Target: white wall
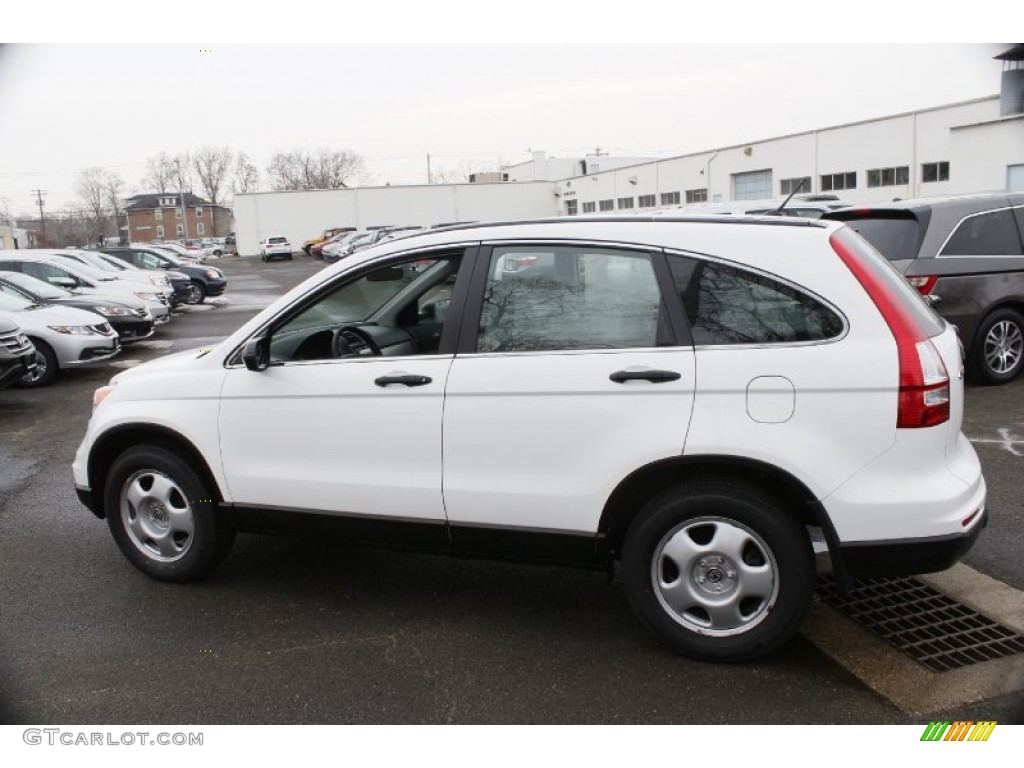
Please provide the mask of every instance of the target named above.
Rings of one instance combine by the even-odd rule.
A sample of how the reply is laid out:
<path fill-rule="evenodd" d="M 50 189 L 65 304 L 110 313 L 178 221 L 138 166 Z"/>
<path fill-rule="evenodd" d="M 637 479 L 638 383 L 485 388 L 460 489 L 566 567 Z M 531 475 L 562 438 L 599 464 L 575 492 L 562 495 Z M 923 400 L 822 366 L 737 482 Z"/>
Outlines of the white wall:
<path fill-rule="evenodd" d="M 285 235 L 298 251 L 304 241 L 319 235 L 325 228 L 351 226 L 361 229 L 378 226 L 430 225 L 449 222 L 542 217 L 556 215 L 557 208 L 553 182 L 522 182 L 518 183 L 434 185 L 355 188 L 357 189 L 262 193 L 235 195 L 234 210 L 237 241 L 240 255 L 258 254 L 260 240 L 270 235 Z"/>
<path fill-rule="evenodd" d="M 954 128 L 952 132 L 953 139 L 950 171 L 951 181 L 962 187 L 975 191 L 1005 189 L 1007 182 L 1007 166 L 1024 164 L 1024 115 L 1015 115 L 976 125 Z"/>

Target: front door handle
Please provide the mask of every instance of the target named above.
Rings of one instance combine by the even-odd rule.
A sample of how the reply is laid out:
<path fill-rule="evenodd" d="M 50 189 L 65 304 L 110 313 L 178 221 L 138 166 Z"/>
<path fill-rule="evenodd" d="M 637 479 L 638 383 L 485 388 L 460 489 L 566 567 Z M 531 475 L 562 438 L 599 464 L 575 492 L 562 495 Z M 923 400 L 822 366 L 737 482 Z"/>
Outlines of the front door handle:
<path fill-rule="evenodd" d="M 416 375 L 400 374 L 402 375 L 387 375 L 376 378 L 374 383 L 380 387 L 385 387 L 392 384 L 401 384 L 410 387 L 414 387 L 423 386 L 432 382 L 432 377 Z"/>
<path fill-rule="evenodd" d="M 622 370 L 611 374 L 608 379 L 616 383 L 623 383 L 633 380 L 645 380 L 652 383 L 661 383 L 675 381 L 681 378 L 681 374 L 673 371 L 659 370 Z"/>

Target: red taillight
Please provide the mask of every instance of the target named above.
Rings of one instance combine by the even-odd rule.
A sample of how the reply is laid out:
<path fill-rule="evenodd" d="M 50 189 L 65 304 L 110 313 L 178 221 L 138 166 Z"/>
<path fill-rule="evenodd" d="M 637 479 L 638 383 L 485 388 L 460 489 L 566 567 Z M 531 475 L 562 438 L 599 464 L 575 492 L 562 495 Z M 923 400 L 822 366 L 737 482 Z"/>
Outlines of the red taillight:
<path fill-rule="evenodd" d="M 831 235 L 830 242 L 834 250 L 860 283 L 879 310 L 896 341 L 899 361 L 899 383 L 897 428 L 917 428 L 934 426 L 948 421 L 950 417 L 950 385 L 948 373 L 938 351 L 891 287 L 875 274 L 870 267 L 862 262 L 860 256 L 841 239 L 842 230 Z"/>
<path fill-rule="evenodd" d="M 926 296 L 930 295 L 939 277 L 933 274 L 932 276 L 920 276 L 908 277 L 907 280 L 911 286 L 918 290 L 921 295 Z"/>

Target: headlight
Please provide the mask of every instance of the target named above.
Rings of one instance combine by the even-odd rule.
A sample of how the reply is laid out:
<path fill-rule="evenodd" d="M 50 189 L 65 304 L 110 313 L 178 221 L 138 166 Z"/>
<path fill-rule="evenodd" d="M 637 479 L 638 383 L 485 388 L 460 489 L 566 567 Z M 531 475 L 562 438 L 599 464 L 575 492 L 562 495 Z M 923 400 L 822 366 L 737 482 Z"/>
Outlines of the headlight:
<path fill-rule="evenodd" d="M 135 313 L 130 309 L 125 307 L 113 307 L 101 306 L 93 308 L 95 312 L 107 317 L 112 317 L 131 316 Z"/>
<path fill-rule="evenodd" d="M 143 292 L 136 292 L 135 295 L 144 301 L 148 301 L 152 302 L 154 301 L 158 301 L 157 295 L 153 293 Z"/>
<path fill-rule="evenodd" d="M 113 385 L 109 385 L 98 388 L 94 391 L 93 402 L 93 407 L 94 409 L 99 406 L 114 389 Z"/>
<path fill-rule="evenodd" d="M 50 329 L 62 334 L 69 335 L 92 335 L 97 332 L 90 326 L 48 326 Z"/>
<path fill-rule="evenodd" d="M 217 270 L 211 268 L 204 270 L 204 273 L 208 279 L 219 279 L 223 276 Z"/>

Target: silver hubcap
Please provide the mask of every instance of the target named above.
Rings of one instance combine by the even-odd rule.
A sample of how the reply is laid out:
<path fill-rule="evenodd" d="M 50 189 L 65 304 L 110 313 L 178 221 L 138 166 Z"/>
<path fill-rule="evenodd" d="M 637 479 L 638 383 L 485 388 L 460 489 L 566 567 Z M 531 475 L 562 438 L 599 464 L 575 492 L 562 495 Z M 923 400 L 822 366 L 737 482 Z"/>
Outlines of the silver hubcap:
<path fill-rule="evenodd" d="M 35 357 L 36 367 L 34 372 L 28 374 L 24 377 L 23 381 L 30 383 L 37 382 L 45 376 L 48 368 L 46 357 L 42 353 L 37 350 L 35 353 Z"/>
<path fill-rule="evenodd" d="M 184 556 L 192 544 L 194 533 L 193 511 L 184 493 L 174 481 L 162 473 L 151 470 L 143 470 L 133 474 L 124 484 L 121 495 L 121 514 L 125 529 L 134 545 L 148 557 L 161 562 L 173 562 Z"/>
<path fill-rule="evenodd" d="M 657 546 L 652 563 L 651 578 L 657 598 L 668 615 L 691 631 L 712 636 L 736 635 L 749 630 L 766 618 L 776 601 L 778 593 L 778 568 L 770 549 L 761 537 L 738 522 L 722 518 L 706 517 L 690 521 L 670 531 Z"/>
<path fill-rule="evenodd" d="M 997 323 L 990 329 L 985 339 L 984 351 L 986 363 L 991 370 L 999 374 L 1005 374 L 1013 370 L 1019 363 L 1024 352 L 1024 336 L 1019 326 L 1011 321 L 1004 320 Z"/>

